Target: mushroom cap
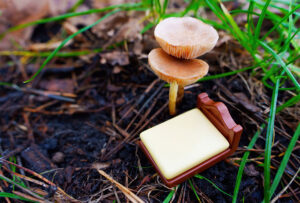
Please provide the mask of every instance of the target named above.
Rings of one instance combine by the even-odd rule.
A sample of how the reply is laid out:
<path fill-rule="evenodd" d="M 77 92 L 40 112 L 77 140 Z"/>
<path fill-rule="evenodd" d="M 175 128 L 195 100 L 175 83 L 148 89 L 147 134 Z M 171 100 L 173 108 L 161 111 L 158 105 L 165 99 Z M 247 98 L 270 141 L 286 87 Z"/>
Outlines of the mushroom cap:
<path fill-rule="evenodd" d="M 148 61 L 151 68 L 154 73 L 160 78 L 165 81 L 169 83 L 176 81 L 178 85 L 185 86 L 193 83 L 207 74 L 209 67 L 207 63 L 202 60 L 198 59 L 193 59 L 187 60 L 183 59 L 179 59 L 169 55 L 160 48 L 156 48 L 151 51 L 148 56 Z"/>
<path fill-rule="evenodd" d="M 156 27 L 154 33 L 155 37 L 157 41 L 164 51 L 173 56 L 179 58 L 191 59 L 202 55 L 211 50 L 216 44 L 219 37 L 217 31 L 211 26 L 195 18 L 189 17 L 170 17 L 160 22 Z"/>

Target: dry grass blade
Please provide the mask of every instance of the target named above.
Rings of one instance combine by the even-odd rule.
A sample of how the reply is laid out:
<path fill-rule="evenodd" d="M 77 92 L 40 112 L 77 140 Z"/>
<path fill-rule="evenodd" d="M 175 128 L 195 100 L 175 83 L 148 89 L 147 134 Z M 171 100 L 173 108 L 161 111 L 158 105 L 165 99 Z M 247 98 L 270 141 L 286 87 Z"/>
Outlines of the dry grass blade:
<path fill-rule="evenodd" d="M 43 203 L 45 202 L 41 200 L 33 197 L 29 195 L 22 193 L 18 191 L 13 191 L 13 193 L 24 198 L 31 200 L 35 202 Z"/>
<path fill-rule="evenodd" d="M 116 181 L 110 176 L 102 170 L 98 170 L 98 172 L 112 183 L 121 190 L 126 197 L 132 202 L 137 203 L 144 203 L 144 201 L 142 200 L 137 196 L 133 193 L 127 188 L 118 182 Z"/>
<path fill-rule="evenodd" d="M 44 51 L 56 49 L 62 42 L 63 41 L 54 41 L 56 42 L 44 43 L 39 43 L 31 44 L 28 48 L 29 50 L 34 51 Z M 73 40 L 70 40 L 70 41 L 66 43 L 63 47 L 69 46 L 69 45 L 73 43 Z"/>
<path fill-rule="evenodd" d="M 0 163 L 3 162 L 13 165 L 20 169 L 21 169 L 38 178 L 42 180 L 48 184 L 56 188 L 57 188 L 56 194 L 55 195 L 59 196 L 60 199 L 63 199 L 68 201 L 69 202 L 81 202 L 77 200 L 63 191 L 60 187 L 56 186 L 56 184 L 55 184 L 49 180 L 45 178 L 41 175 L 31 170 L 18 165 L 14 163 L 1 158 L 0 159 Z M 36 197 L 39 198 L 39 197 L 40 196 Z M 29 192 L 30 194 L 30 191 Z"/>
<path fill-rule="evenodd" d="M 14 182 L 8 178 L 2 175 L 0 175 L 0 176 L 2 180 L 7 182 L 17 187 L 25 192 L 29 194 L 33 197 L 40 200 L 40 201 L 49 203 L 51 202 L 47 200 L 42 197 L 41 197 L 33 192 L 31 190 L 21 186 L 21 185 L 18 184 Z"/>
<path fill-rule="evenodd" d="M 297 177 L 298 173 L 300 172 L 300 168 L 299 168 L 293 177 L 287 185 L 279 192 L 277 196 L 274 197 L 271 201 L 271 203 L 275 203 L 281 196 L 290 186 Z"/>
<path fill-rule="evenodd" d="M 38 185 L 42 186 L 46 188 L 50 187 L 49 186 L 42 182 L 34 179 L 30 177 L 28 177 L 24 175 L 14 172 L 8 169 L 7 167 L 3 166 L 3 169 L 12 174 L 18 177 L 28 181 L 31 182 L 32 182 Z"/>

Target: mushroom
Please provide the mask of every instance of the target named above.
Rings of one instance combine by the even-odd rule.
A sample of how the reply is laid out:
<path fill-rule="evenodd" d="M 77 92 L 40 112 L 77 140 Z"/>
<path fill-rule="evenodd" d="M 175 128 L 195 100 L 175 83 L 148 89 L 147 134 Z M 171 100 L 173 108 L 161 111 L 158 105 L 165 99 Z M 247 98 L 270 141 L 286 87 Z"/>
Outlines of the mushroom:
<path fill-rule="evenodd" d="M 173 56 L 179 58 L 190 59 L 195 58 L 202 55 L 211 50 L 215 46 L 219 36 L 216 30 L 211 26 L 206 24 L 199 20 L 195 18 L 189 17 L 170 17 L 160 22 L 156 27 L 154 33 L 155 37 L 157 41 L 164 51 Z"/>
<path fill-rule="evenodd" d="M 151 68 L 154 73 L 161 79 L 169 83 L 170 83 L 169 100 L 169 110 L 171 115 L 176 115 L 176 104 L 177 98 L 182 99 L 184 92 L 184 86 L 191 84 L 195 82 L 199 79 L 206 75 L 209 67 L 207 63 L 202 60 L 198 59 L 194 59 L 186 60 L 173 57 L 169 55 L 160 48 L 156 48 L 151 51 L 148 56 L 148 61 Z"/>

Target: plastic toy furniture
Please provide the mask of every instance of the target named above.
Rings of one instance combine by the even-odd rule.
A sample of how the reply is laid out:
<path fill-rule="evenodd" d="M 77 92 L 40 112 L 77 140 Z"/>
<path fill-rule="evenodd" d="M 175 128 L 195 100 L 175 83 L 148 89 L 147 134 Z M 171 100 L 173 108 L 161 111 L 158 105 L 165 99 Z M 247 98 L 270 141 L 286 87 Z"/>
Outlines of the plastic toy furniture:
<path fill-rule="evenodd" d="M 243 128 L 235 123 L 224 103 L 211 100 L 206 93 L 200 93 L 197 99 L 197 108 L 189 111 L 151 128 L 141 133 L 139 144 L 142 150 L 156 170 L 165 184 L 169 187 L 173 187 L 193 176 L 205 170 L 220 161 L 223 160 L 235 152 L 238 146 L 240 138 Z"/>

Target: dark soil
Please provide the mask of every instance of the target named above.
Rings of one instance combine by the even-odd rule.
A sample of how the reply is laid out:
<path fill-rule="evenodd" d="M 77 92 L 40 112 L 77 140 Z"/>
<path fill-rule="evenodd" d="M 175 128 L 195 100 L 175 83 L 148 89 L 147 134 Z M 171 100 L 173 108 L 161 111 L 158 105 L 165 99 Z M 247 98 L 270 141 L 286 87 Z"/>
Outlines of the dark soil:
<path fill-rule="evenodd" d="M 47 70 L 35 80 L 30 88 L 42 90 L 49 86 L 65 81 L 71 87 L 61 86 L 62 91 L 72 89 L 77 98 L 71 103 L 6 87 L 0 87 L 0 125 L 2 156 L 11 153 L 16 156 L 21 155 L 21 163 L 26 167 L 41 173 L 48 179 L 52 180 L 68 194 L 80 200 L 98 199 L 102 194 L 101 202 L 111 202 L 116 199 L 110 183 L 92 167 L 97 164 L 117 181 L 129 188 L 141 198 L 150 202 L 162 202 L 171 191 L 165 187 L 136 143 L 140 132 L 164 121 L 171 118 L 166 105 L 161 112 L 155 115 L 168 101 L 168 88 L 163 87 L 164 82 L 157 81 L 147 93 L 146 89 L 158 78 L 147 69 L 147 60 L 129 51 L 129 64 L 122 66 L 120 72 L 113 71 L 116 66 L 109 63 L 100 64 L 103 54 L 95 54 L 88 63 L 74 57 L 73 61 L 80 61 L 81 65 L 77 68 L 71 66 L 64 71 Z M 202 92 L 207 92 L 212 99 L 224 102 L 228 107 L 235 121 L 245 127 L 239 147 L 247 146 L 258 126 L 267 116 L 260 108 L 263 101 L 246 87 L 242 77 L 236 75 L 221 79 L 199 83 L 186 91 L 183 102 L 178 108 L 179 114 L 196 106 L 196 96 Z M 238 150 L 236 154 L 200 174 L 209 179 L 225 192 L 232 194 L 234 189 L 238 166 L 233 164 L 230 158 L 237 158 L 242 156 L 242 150 Z M 239 199 L 248 202 L 260 202 L 263 197 L 263 167 L 252 161 L 253 168 L 247 168 L 248 172 L 244 174 L 240 190 Z M 235 53 L 230 45 L 224 44 L 217 48 L 210 54 L 203 57 L 211 66 L 210 75 L 227 71 L 236 68 L 222 52 L 225 48 L 237 58 L 242 58 L 247 61 L 247 57 Z M 230 202 L 231 198 L 223 194 L 205 180 L 193 178 L 191 180 L 202 200 L 217 202 Z M 18 66 L 5 66 L 1 66 L 1 81 L 5 81 L 20 84 L 23 80 Z M 183 202 L 198 202 L 189 184 L 185 182 L 179 188 L 174 202 L 177 202 L 180 194 Z M 242 93 L 259 105 L 235 103 L 233 93 Z M 124 139 L 124 133 L 116 128 L 116 125 L 132 136 L 129 140 L 120 145 Z M 39 35 L 33 34 L 32 40 L 42 42 L 46 40 Z M 261 138 L 256 145 L 256 149 L 263 148 L 264 142 Z M 70 64 L 68 60 L 59 59 L 55 63 Z M 260 156 L 263 152 L 253 152 L 249 158 Z M 118 193 L 121 202 L 125 202 L 125 197 L 122 193 Z M 44 159 L 43 164 L 35 163 L 34 159 Z M 137 120 L 130 124 L 137 114 Z M 11 58 L 2 58 L 1 60 L 7 61 Z M 258 107 L 259 111 L 255 111 L 253 106 Z M 285 142 L 287 138 L 278 138 Z M 22 149 L 18 152 L 13 151 L 18 148 Z M 147 47 L 142 51 L 147 54 Z M 250 73 L 243 73 L 248 78 Z M 27 149 L 31 155 L 25 154 Z M 281 202 L 289 202 L 286 198 Z M 269 98 L 270 94 L 263 96 Z M 123 47 L 116 50 L 122 51 Z M 256 84 L 251 84 L 252 89 Z M 228 90 L 233 95 L 228 95 Z M 146 121 L 150 122 L 143 126 Z M 38 26 L 36 30 L 42 29 Z M 39 109 L 43 105 L 48 105 Z"/>

